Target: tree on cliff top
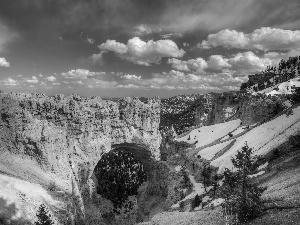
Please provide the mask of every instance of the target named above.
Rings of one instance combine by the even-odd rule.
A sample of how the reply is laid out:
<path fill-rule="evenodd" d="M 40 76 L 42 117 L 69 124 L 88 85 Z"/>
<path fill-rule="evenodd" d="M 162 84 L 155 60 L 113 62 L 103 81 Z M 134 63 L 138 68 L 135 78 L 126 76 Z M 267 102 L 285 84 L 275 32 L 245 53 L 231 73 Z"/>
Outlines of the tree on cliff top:
<path fill-rule="evenodd" d="M 38 219 L 37 223 L 36 221 L 35 224 L 36 225 L 54 225 L 54 223 L 51 219 L 51 215 L 47 215 L 50 213 L 47 210 L 45 205 L 43 204 L 41 204 L 36 215 Z"/>
<path fill-rule="evenodd" d="M 265 188 L 258 187 L 258 185 L 251 182 L 251 175 L 257 173 L 257 169 L 259 165 L 256 158 L 252 156 L 253 152 L 252 148 L 247 147 L 249 146 L 245 142 L 245 146 L 243 146 L 241 151 L 238 151 L 236 157 L 231 160 L 236 170 L 235 172 L 226 169 L 224 173 L 223 196 L 225 199 L 223 206 L 223 210 L 226 216 L 233 217 L 234 223 L 240 224 L 248 221 L 258 216 L 262 212 L 262 208 L 263 204 L 261 200 L 261 196 Z"/>

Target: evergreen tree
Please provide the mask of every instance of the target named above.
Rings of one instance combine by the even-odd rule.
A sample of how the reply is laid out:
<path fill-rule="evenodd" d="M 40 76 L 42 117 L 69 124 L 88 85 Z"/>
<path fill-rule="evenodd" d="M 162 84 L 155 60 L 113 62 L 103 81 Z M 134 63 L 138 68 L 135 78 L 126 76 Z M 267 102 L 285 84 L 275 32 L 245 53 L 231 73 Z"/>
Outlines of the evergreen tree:
<path fill-rule="evenodd" d="M 300 87 L 297 87 L 293 86 L 292 89 L 292 94 L 290 98 L 291 102 L 294 104 L 299 103 L 300 101 Z"/>
<path fill-rule="evenodd" d="M 262 211 L 262 205 L 261 196 L 265 188 L 258 187 L 258 185 L 251 182 L 251 175 L 255 174 L 259 165 L 257 160 L 258 159 L 252 156 L 253 152 L 252 148 L 248 147 L 247 142 L 242 148 L 242 150 L 237 153 L 236 157 L 231 160 L 235 168 L 235 172 L 226 169 L 224 173 L 223 196 L 226 199 L 223 205 L 223 209 L 226 216 L 230 215 L 235 217 L 236 223 L 240 224 L 248 221 L 258 216 Z"/>
<path fill-rule="evenodd" d="M 36 215 L 38 219 L 37 223 L 36 221 L 35 224 L 36 225 L 53 225 L 54 223 L 51 219 L 51 215 L 47 215 L 50 213 L 47 210 L 45 205 L 43 204 L 41 204 Z"/>

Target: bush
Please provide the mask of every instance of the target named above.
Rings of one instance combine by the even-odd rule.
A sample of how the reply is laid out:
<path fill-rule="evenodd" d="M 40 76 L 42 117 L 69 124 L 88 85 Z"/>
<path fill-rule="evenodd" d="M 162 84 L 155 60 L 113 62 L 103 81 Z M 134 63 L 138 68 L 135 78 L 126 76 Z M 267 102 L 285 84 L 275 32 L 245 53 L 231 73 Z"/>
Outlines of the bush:
<path fill-rule="evenodd" d="M 201 204 L 202 201 L 199 195 L 197 194 L 194 198 L 192 202 L 192 207 L 193 209 L 197 207 Z"/>
<path fill-rule="evenodd" d="M 49 183 L 47 187 L 47 190 L 50 191 L 55 191 L 57 187 L 56 188 L 56 183 L 53 181 L 49 182 Z"/>

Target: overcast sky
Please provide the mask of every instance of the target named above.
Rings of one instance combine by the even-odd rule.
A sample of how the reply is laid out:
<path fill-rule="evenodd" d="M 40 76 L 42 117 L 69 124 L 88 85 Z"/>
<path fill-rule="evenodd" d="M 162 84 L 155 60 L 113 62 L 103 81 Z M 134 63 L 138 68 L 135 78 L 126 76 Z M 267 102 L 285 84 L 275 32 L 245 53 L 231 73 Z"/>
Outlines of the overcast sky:
<path fill-rule="evenodd" d="M 0 0 L 0 89 L 5 91 L 24 92 L 41 92 L 51 95 L 59 93 L 67 94 L 76 93 L 87 96 L 96 95 L 109 97 L 138 96 L 151 97 L 156 95 L 167 97 L 182 94 L 202 93 L 238 90 L 241 83 L 247 81 L 247 75 L 256 73 L 264 69 L 269 65 L 276 65 L 282 58 L 286 59 L 291 56 L 300 55 L 300 0 L 97 0 Z"/>

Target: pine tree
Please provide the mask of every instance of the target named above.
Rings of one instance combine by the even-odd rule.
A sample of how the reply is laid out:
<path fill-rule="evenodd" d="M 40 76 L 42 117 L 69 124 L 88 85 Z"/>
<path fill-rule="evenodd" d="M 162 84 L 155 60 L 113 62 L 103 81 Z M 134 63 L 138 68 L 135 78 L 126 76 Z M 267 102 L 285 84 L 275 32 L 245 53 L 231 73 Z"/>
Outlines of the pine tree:
<path fill-rule="evenodd" d="M 226 216 L 230 215 L 235 217 L 236 223 L 243 223 L 248 221 L 258 216 L 262 211 L 262 205 L 261 196 L 265 188 L 258 187 L 258 185 L 251 182 L 251 175 L 255 174 L 259 165 L 257 160 L 258 159 L 252 156 L 253 152 L 253 149 L 248 147 L 247 143 L 244 144 L 246 145 L 242 147 L 242 150 L 237 153 L 236 157 L 231 160 L 236 170 L 235 172 L 226 169 L 224 173 L 223 196 L 226 199 L 223 205 L 223 209 Z"/>
<path fill-rule="evenodd" d="M 292 94 L 290 98 L 291 102 L 294 104 L 299 103 L 300 101 L 300 87 L 297 87 L 293 86 L 292 89 Z"/>
<path fill-rule="evenodd" d="M 36 215 L 38 219 L 37 223 L 36 221 L 35 224 L 36 225 L 53 225 L 54 223 L 51 219 L 51 215 L 47 215 L 49 214 L 47 210 L 46 211 L 46 206 L 43 204 L 41 204 Z"/>

